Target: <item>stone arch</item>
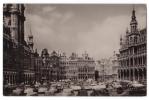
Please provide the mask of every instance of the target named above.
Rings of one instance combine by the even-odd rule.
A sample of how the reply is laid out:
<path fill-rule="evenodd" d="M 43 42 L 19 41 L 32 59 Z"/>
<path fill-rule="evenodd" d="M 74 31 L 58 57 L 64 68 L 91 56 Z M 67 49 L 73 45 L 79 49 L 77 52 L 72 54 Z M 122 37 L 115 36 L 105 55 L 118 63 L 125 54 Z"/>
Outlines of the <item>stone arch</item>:
<path fill-rule="evenodd" d="M 126 80 L 127 76 L 126 70 L 124 70 L 124 80 Z"/>
<path fill-rule="evenodd" d="M 141 58 L 139 56 L 138 60 L 139 58 L 139 65 L 141 65 Z"/>
<path fill-rule="evenodd" d="M 130 62 L 131 68 L 133 65 L 133 57 L 132 59 L 131 57 Z"/>
<path fill-rule="evenodd" d="M 126 70 L 127 76 L 127 80 L 129 80 L 129 69 Z"/>
<path fill-rule="evenodd" d="M 121 70 L 121 80 L 124 80 L 124 70 Z"/>
<path fill-rule="evenodd" d="M 29 74 L 27 72 L 27 85 L 29 82 Z"/>
<path fill-rule="evenodd" d="M 130 80 L 133 81 L 133 69 L 130 69 Z"/>
<path fill-rule="evenodd" d="M 134 72 L 135 80 L 139 80 L 138 77 L 139 79 L 138 69 L 135 68 Z"/>
<path fill-rule="evenodd" d="M 10 73 L 10 83 L 13 84 L 13 80 L 12 79 L 13 75 L 14 74 Z"/>
<path fill-rule="evenodd" d="M 27 82 L 27 75 L 25 73 L 25 85 Z"/>
<path fill-rule="evenodd" d="M 122 71 L 118 70 L 118 78 L 120 81 L 121 77 L 121 72 Z"/>
<path fill-rule="evenodd" d="M 139 69 L 139 78 L 140 76 L 139 81 L 142 81 L 143 77 L 143 70 L 141 69 Z"/>
<path fill-rule="evenodd" d="M 144 80 L 146 80 L 146 68 L 143 68 L 143 72 Z"/>
<path fill-rule="evenodd" d="M 122 80 L 122 70 L 120 70 L 120 80 Z"/>

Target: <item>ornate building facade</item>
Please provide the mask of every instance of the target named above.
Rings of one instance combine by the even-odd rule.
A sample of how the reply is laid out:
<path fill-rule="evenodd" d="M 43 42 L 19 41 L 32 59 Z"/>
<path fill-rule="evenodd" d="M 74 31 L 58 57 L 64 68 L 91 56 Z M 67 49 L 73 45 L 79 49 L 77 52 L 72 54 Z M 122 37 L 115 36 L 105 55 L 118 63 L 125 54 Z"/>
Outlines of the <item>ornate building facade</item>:
<path fill-rule="evenodd" d="M 66 75 L 69 65 L 69 60 L 66 55 L 67 54 L 64 53 L 60 54 L 60 70 L 59 68 L 60 72 L 60 78 L 61 80 L 65 80 L 66 79 Z"/>
<path fill-rule="evenodd" d="M 121 37 L 120 40 L 120 46 L 121 46 L 119 50 L 120 54 L 119 59 L 119 63 L 120 65 L 118 71 L 118 76 L 120 80 L 138 81 L 140 81 L 141 82 L 146 80 L 146 76 L 147 60 L 147 36 L 146 29 L 139 30 L 137 26 L 139 26 L 138 25 L 135 14 L 135 10 L 133 8 L 131 19 L 130 26 L 130 30 L 127 29 L 126 32 L 126 34 L 124 38 Z"/>
<path fill-rule="evenodd" d="M 27 43 L 24 39 L 24 24 L 25 18 L 24 14 L 25 6 L 22 4 L 4 4 L 3 7 L 3 83 L 6 84 L 18 84 L 24 82 L 22 83 L 28 84 L 34 81 L 34 60 L 33 41 L 33 37 L 31 34 L 28 38 L 28 42 Z"/>
<path fill-rule="evenodd" d="M 82 57 L 77 57 L 79 56 L 75 53 L 71 53 L 73 54 L 69 57 L 69 63 L 67 71 L 67 79 L 69 79 L 73 81 L 80 81 L 90 79 L 95 79 L 95 60 L 94 62 L 93 58 L 89 57 L 87 53 L 82 54 Z"/>
<path fill-rule="evenodd" d="M 99 77 L 95 80 L 102 81 L 113 81 L 118 79 L 118 69 L 119 65 L 118 58 L 119 55 L 114 52 L 113 56 L 112 56 L 108 58 L 102 59 L 97 61 L 96 68 L 97 73 L 96 71 L 97 74 L 98 71 L 98 75 L 96 74 L 96 77 Z"/>
<path fill-rule="evenodd" d="M 43 59 L 40 59 L 42 63 L 42 66 L 40 66 L 40 74 L 41 80 L 49 82 L 47 81 L 58 81 L 62 78 L 60 78 L 60 72 L 61 74 L 60 69 L 60 58 L 59 54 L 54 51 L 50 54 L 49 54 L 47 49 L 43 49 L 41 53 L 41 58 Z M 38 64 L 37 66 L 39 66 Z"/>
<path fill-rule="evenodd" d="M 37 77 L 36 81 L 37 80 L 38 81 L 42 80 L 47 82 L 54 81 L 59 81 L 68 79 L 72 81 L 85 80 L 90 79 L 94 79 L 95 75 L 95 63 L 93 59 L 94 58 L 90 58 L 87 53 L 83 54 L 82 57 L 78 57 L 78 55 L 74 53 L 69 57 L 67 57 L 65 53 L 60 54 L 54 51 L 50 54 L 49 54 L 47 49 L 43 49 L 41 53 L 41 56 L 38 55 L 38 53 L 35 54 L 39 56 L 36 56 L 35 59 L 35 69 L 36 69 L 35 73 L 35 77 Z"/>
<path fill-rule="evenodd" d="M 41 69 L 43 64 L 42 59 L 41 55 L 40 57 L 37 51 L 37 50 L 36 48 L 34 56 L 35 58 L 35 80 L 36 82 L 40 82 L 41 80 Z"/>
<path fill-rule="evenodd" d="M 119 59 L 118 61 L 119 54 L 116 54 L 114 51 L 114 54 L 112 58 L 112 70 L 113 80 L 118 80 L 118 73 L 119 63 Z"/>

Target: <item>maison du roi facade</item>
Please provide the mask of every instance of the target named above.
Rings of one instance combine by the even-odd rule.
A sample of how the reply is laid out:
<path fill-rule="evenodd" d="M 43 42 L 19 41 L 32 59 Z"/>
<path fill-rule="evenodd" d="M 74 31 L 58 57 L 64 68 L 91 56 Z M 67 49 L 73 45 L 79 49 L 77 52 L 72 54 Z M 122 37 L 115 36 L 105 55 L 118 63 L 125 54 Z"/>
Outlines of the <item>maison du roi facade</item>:
<path fill-rule="evenodd" d="M 25 6 L 22 4 L 4 4 L 3 7 L 3 81 L 4 85 L 7 84 L 18 84 L 22 83 L 27 84 L 32 84 L 37 81 L 56 81 L 65 79 L 76 80 L 82 80 L 90 78 L 94 79 L 94 73 L 95 63 L 93 59 L 89 57 L 87 53 L 83 54 L 82 57 L 78 57 L 75 53 L 72 53 L 71 57 L 69 58 L 66 57 L 65 53 L 61 54 L 58 53 L 54 51 L 50 54 L 49 54 L 47 49 L 43 49 L 40 56 L 39 55 L 36 50 L 34 50 L 33 46 L 34 46 L 32 33 L 28 36 L 28 40 L 26 41 L 25 42 L 24 35 L 24 24 L 25 18 L 24 14 Z"/>
<path fill-rule="evenodd" d="M 137 22 L 135 14 L 135 10 L 133 8 L 131 19 L 130 26 L 130 30 L 128 30 L 127 28 L 125 37 L 122 38 L 121 36 L 120 41 L 120 46 L 121 46 L 119 50 L 120 54 L 119 61 L 120 66 L 118 70 L 118 75 L 120 80 L 138 81 L 143 82 L 143 81 L 145 82 L 146 81 L 146 77 L 147 61 L 147 37 L 146 28 L 144 29 L 139 30 L 137 26 L 138 26 L 138 22 Z"/>

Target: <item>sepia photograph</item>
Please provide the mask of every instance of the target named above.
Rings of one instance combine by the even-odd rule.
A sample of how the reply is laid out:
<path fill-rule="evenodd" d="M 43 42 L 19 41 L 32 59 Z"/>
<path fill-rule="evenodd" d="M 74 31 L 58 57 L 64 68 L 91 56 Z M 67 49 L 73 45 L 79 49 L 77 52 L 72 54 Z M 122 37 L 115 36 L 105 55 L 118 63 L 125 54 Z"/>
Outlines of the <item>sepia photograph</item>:
<path fill-rule="evenodd" d="M 3 6 L 3 78 L 3 96 L 77 96 L 75 97 L 84 96 L 135 96 L 147 96 L 147 9 L 146 4 L 52 4 L 48 3 L 44 4 L 20 3 L 4 3 Z"/>

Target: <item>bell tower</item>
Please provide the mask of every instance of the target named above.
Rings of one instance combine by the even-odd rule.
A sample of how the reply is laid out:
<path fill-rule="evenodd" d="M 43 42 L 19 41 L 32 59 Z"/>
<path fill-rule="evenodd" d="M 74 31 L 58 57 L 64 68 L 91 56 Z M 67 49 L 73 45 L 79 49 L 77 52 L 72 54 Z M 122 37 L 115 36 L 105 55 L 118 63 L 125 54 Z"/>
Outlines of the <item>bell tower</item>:
<path fill-rule="evenodd" d="M 23 43 L 24 41 L 24 20 L 25 22 L 24 12 L 25 8 L 23 4 L 12 4 L 10 5 L 9 3 L 8 5 L 4 5 L 7 6 L 7 10 L 8 9 L 10 13 L 11 27 L 10 26 L 11 31 L 11 35 L 12 39 L 16 42 Z"/>

